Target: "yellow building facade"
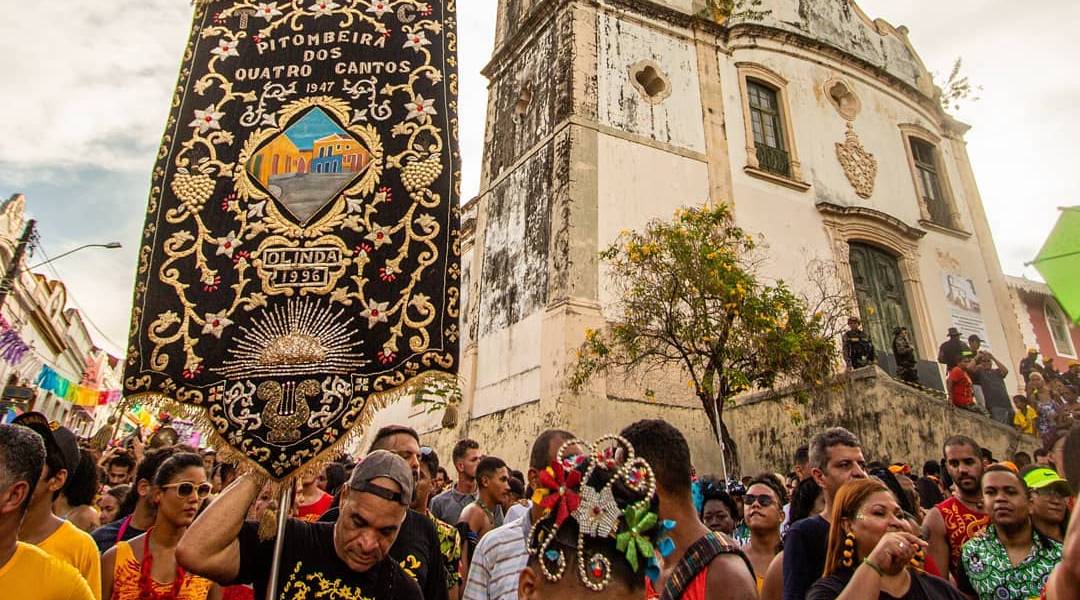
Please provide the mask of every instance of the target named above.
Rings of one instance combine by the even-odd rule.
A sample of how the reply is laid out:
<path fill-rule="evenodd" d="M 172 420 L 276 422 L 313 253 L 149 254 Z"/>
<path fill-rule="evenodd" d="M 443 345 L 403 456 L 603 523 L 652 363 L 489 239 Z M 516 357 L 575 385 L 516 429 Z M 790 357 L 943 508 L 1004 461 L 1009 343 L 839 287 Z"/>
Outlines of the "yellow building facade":
<path fill-rule="evenodd" d="M 270 177 L 287 174 L 300 174 L 308 172 L 312 158 L 313 151 L 300 149 L 285 135 L 278 135 L 259 151 L 250 161 L 249 172 L 264 185 L 269 182 Z"/>

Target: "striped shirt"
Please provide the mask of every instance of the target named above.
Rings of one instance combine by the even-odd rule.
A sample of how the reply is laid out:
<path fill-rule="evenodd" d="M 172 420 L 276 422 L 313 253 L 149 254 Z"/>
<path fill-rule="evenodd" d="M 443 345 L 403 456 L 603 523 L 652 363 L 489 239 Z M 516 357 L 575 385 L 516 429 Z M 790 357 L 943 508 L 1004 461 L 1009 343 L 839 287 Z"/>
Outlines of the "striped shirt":
<path fill-rule="evenodd" d="M 528 563 L 527 541 L 531 525 L 531 515 L 527 511 L 524 516 L 517 520 L 509 522 L 487 533 L 480 541 L 474 553 L 463 595 L 463 600 L 517 600 L 519 576 Z"/>

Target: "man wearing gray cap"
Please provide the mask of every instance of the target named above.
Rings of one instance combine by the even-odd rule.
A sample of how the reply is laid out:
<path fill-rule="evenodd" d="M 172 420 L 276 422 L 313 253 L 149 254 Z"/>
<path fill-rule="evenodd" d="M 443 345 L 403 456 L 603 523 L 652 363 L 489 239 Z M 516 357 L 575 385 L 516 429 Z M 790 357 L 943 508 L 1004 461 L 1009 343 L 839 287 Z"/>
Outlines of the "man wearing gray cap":
<path fill-rule="evenodd" d="M 389 555 L 389 549 L 397 537 L 413 494 L 414 484 L 410 468 L 403 459 L 387 451 L 375 451 L 358 464 L 341 496 L 339 517 L 335 523 L 311 523 L 290 519 L 287 524 L 277 586 L 277 599 L 311 598 L 311 590 L 336 590 L 336 597 L 370 598 L 374 600 L 423 600 L 419 587 Z M 264 483 L 249 473 L 240 477 L 219 496 L 189 528 L 176 550 L 177 561 L 185 569 L 223 584 L 254 584 L 257 598 L 265 598 L 275 540 L 259 540 L 257 523 L 242 520 Z"/>
<path fill-rule="evenodd" d="M 412 578 L 416 580 L 426 600 L 449 600 L 448 572 L 441 551 L 440 541 L 434 524 L 429 518 L 413 510 L 409 510 L 401 526 L 398 537 L 389 550 L 390 556 L 401 565 Z M 399 425 L 390 425 L 380 428 L 375 434 L 368 452 L 386 450 L 402 458 L 411 469 L 414 482 L 418 480 L 422 452 L 417 432 L 410 427 Z M 341 511 L 336 506 L 323 514 L 319 521 L 335 522 L 339 517 Z"/>

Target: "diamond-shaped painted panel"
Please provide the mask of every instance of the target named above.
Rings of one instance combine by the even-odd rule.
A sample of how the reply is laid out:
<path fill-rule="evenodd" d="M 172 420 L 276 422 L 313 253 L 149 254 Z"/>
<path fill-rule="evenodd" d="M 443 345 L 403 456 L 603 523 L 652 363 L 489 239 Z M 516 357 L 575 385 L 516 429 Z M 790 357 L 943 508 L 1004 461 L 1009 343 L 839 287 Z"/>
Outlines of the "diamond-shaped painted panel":
<path fill-rule="evenodd" d="M 266 143 L 249 159 L 246 168 L 250 176 L 257 181 L 292 215 L 303 225 L 308 221 L 365 171 L 371 162 L 371 155 L 361 142 L 340 126 L 321 108 L 314 107 Z"/>

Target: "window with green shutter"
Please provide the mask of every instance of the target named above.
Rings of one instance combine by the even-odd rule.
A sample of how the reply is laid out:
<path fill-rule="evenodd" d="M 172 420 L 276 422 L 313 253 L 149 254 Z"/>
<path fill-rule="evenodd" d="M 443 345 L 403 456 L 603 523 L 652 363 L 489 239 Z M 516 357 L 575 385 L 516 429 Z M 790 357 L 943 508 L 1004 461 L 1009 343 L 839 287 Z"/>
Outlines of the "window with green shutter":
<path fill-rule="evenodd" d="M 921 139 L 911 137 L 910 141 L 912 154 L 915 164 L 919 194 L 926 206 L 932 222 L 947 227 L 953 227 L 951 211 L 948 202 L 942 193 L 937 156 L 937 151 L 933 145 Z"/>
<path fill-rule="evenodd" d="M 747 89 L 751 124 L 756 154 L 760 169 L 786 177 L 791 176 L 790 157 L 784 141 L 783 120 L 777 91 L 756 81 L 747 80 Z"/>

